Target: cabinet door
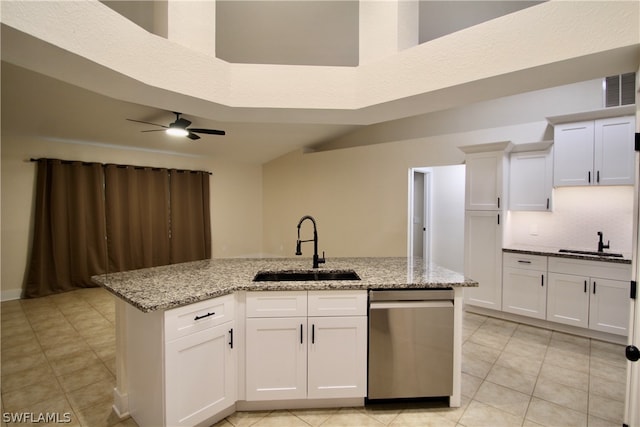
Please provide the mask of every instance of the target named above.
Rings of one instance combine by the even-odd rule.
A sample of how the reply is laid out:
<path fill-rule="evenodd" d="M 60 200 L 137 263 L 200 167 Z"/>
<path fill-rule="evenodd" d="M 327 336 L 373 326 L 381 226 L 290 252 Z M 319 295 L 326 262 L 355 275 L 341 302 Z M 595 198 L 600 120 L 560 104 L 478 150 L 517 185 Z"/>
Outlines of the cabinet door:
<path fill-rule="evenodd" d="M 307 394 L 307 317 L 292 317 L 290 318 L 247 318 L 246 323 L 246 397 L 248 401 L 288 399 L 305 399 Z"/>
<path fill-rule="evenodd" d="M 309 317 L 308 364 L 308 398 L 341 398 L 362 397 L 366 396 L 367 358 L 367 316 L 355 316 L 351 317 Z"/>
<path fill-rule="evenodd" d="M 465 174 L 466 186 L 465 201 L 466 209 L 473 210 L 496 210 L 501 208 L 501 203 L 504 203 L 502 191 L 503 181 L 504 153 L 500 152 L 491 152 L 487 153 L 479 153 L 466 155 L 466 174 Z"/>
<path fill-rule="evenodd" d="M 502 307 L 503 311 L 540 319 L 546 319 L 547 285 L 545 273 L 540 271 L 520 269 L 505 267 L 503 271 L 503 302 Z"/>
<path fill-rule="evenodd" d="M 231 344 L 233 321 L 168 342 L 165 347 L 165 376 L 166 426 L 190 426 L 195 425 L 213 416 L 217 413 L 235 404 L 236 396 L 235 354 Z"/>
<path fill-rule="evenodd" d="M 592 278 L 592 288 L 590 298 L 590 306 L 589 327 L 590 329 L 622 335 L 627 335 L 628 331 L 629 307 L 629 282 L 596 278 Z"/>
<path fill-rule="evenodd" d="M 595 153 L 594 162 L 595 183 L 601 185 L 634 185 L 634 142 L 635 120 L 632 116 L 604 119 L 595 121 Z"/>
<path fill-rule="evenodd" d="M 549 277 L 547 299 L 547 320 L 579 327 L 588 327 L 589 304 L 589 296 L 590 284 L 589 277 L 556 273 L 549 273 Z"/>
<path fill-rule="evenodd" d="M 594 162 L 594 151 L 593 147 L 594 135 L 594 121 L 586 121 L 582 122 L 556 125 L 554 128 L 554 186 L 579 186 L 590 185 L 594 179 L 592 170 Z"/>
<path fill-rule="evenodd" d="M 502 216 L 500 212 L 480 211 L 466 211 L 465 216 L 465 275 L 477 281 L 480 285 L 475 288 L 465 288 L 464 293 L 466 303 L 496 310 L 501 310 L 502 280 Z"/>
<path fill-rule="evenodd" d="M 521 211 L 547 211 L 551 209 L 551 196 L 553 183 L 552 154 L 552 150 L 547 151 L 512 153 L 510 159 L 510 171 L 509 178 L 510 182 L 509 191 L 509 209 Z"/>

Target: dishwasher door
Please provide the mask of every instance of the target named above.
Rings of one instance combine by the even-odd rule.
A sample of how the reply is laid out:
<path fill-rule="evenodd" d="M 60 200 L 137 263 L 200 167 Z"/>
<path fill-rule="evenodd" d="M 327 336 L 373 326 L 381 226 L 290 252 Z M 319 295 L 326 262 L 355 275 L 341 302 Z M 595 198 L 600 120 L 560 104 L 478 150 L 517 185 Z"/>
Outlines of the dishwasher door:
<path fill-rule="evenodd" d="M 453 325 L 454 321 L 453 290 L 439 290 L 415 290 L 370 291 L 369 320 L 368 387 L 368 399 L 384 399 L 450 396 L 453 392 Z"/>

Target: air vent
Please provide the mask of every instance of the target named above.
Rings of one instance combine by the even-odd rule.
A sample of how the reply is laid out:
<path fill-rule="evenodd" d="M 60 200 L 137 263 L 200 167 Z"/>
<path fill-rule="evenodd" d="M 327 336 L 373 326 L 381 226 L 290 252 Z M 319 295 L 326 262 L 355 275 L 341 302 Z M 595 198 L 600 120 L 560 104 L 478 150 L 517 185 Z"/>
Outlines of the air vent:
<path fill-rule="evenodd" d="M 636 72 L 619 75 L 606 77 L 604 80 L 604 97 L 605 107 L 611 107 L 634 104 L 635 102 L 635 94 Z"/>

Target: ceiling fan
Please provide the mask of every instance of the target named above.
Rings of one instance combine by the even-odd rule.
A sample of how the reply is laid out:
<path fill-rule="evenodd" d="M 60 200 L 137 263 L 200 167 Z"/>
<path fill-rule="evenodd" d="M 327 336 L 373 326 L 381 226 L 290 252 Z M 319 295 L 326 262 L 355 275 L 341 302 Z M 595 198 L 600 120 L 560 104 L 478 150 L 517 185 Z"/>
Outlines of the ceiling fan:
<path fill-rule="evenodd" d="M 181 117 L 181 113 L 177 112 L 173 112 L 176 116 L 176 120 L 167 126 L 159 124 L 126 118 L 126 120 L 134 122 L 147 124 L 164 128 L 162 129 L 144 130 L 140 132 L 147 132 L 164 131 L 169 134 L 175 136 L 185 136 L 193 140 L 201 139 L 196 133 L 215 135 L 226 135 L 225 131 L 212 129 L 196 128 L 189 128 L 189 126 L 192 122 Z"/>

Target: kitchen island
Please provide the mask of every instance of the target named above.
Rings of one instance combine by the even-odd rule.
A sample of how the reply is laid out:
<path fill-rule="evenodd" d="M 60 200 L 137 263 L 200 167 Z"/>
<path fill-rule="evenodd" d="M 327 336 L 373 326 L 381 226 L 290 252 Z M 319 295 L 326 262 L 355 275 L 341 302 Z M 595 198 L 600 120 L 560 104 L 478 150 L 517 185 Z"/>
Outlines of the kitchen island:
<path fill-rule="evenodd" d="M 308 396 L 306 383 L 307 351 L 311 362 L 311 348 L 306 345 L 315 340 L 316 324 L 309 320 L 307 329 L 307 300 L 309 307 L 308 319 L 314 319 L 312 301 L 340 301 L 344 306 L 328 308 L 335 314 L 324 319 L 357 321 L 360 326 L 347 328 L 359 341 L 363 338 L 366 352 L 366 294 L 368 290 L 454 288 L 454 314 L 453 391 L 449 398 L 450 406 L 460 406 L 462 314 L 462 288 L 477 286 L 476 282 L 460 274 L 433 264 L 425 264 L 419 259 L 395 258 L 348 258 L 330 259 L 318 271 L 354 270 L 361 280 L 270 281 L 254 282 L 257 272 L 312 271 L 309 259 L 271 259 L 214 259 L 97 276 L 92 280 L 118 297 L 116 305 L 116 388 L 114 392 L 114 410 L 121 416 L 131 414 L 139 425 L 195 425 L 214 422 L 239 409 L 276 409 L 292 407 L 363 406 L 366 396 L 366 361 L 349 354 L 340 360 L 352 360 L 357 372 L 364 370 L 365 378 L 354 379 L 355 385 L 333 387 L 334 393 L 315 399 L 310 386 Z M 304 359 L 305 373 L 298 372 L 292 376 L 305 379 L 304 386 L 289 387 L 297 393 L 302 390 L 303 398 L 283 397 L 252 399 L 249 392 L 254 337 L 246 325 L 258 322 L 290 321 L 299 326 L 299 349 L 304 350 L 304 356 L 293 354 L 292 360 Z M 264 320 L 257 319 L 276 315 L 251 315 L 251 302 L 261 299 L 295 305 L 285 309 L 303 310 L 302 314 L 287 314 Z M 197 400 L 208 393 L 216 398 L 208 403 Z M 205 356 L 189 349 L 208 347 L 209 352 Z M 203 385 L 207 376 L 219 379 Z M 277 331 L 286 331 L 288 327 L 278 326 Z M 355 394 L 344 393 L 348 389 L 356 390 Z M 281 307 L 267 307 L 274 312 Z M 271 345 L 259 347 L 266 351 Z M 355 308 L 345 307 L 353 302 Z"/>

